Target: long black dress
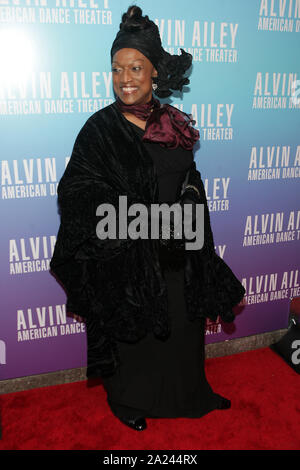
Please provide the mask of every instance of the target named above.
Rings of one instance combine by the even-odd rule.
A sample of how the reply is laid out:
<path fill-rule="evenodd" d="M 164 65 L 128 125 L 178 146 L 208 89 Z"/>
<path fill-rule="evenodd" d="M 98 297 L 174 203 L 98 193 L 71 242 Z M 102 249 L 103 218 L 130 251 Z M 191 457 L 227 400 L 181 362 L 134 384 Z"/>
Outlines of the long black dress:
<path fill-rule="evenodd" d="M 222 397 L 214 392 L 206 379 L 204 366 L 205 354 L 204 344 L 205 332 L 205 319 L 191 322 L 187 319 L 184 295 L 184 268 L 174 269 L 164 266 L 163 273 L 167 284 L 168 294 L 168 308 L 172 323 L 170 338 L 165 341 L 158 339 L 151 333 L 137 343 L 132 344 L 117 342 L 121 363 L 117 371 L 113 376 L 101 379 L 107 393 L 107 401 L 113 413 L 120 416 L 136 417 L 140 416 L 152 418 L 199 417 L 217 408 Z M 180 191 L 185 175 L 193 160 L 192 152 L 179 147 L 172 150 L 166 149 L 155 143 L 144 143 L 155 164 L 159 187 L 159 202 L 175 202 L 180 195 Z M 141 139 L 144 133 L 141 128 L 130 122 L 137 134 Z"/>

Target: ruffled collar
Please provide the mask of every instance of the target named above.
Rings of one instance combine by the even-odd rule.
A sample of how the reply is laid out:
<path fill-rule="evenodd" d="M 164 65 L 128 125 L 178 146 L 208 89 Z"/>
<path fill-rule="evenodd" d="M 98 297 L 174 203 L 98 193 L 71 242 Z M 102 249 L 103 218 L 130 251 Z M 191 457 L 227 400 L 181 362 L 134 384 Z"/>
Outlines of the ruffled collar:
<path fill-rule="evenodd" d="M 144 134 L 142 140 L 146 142 L 151 142 L 158 143 L 162 146 L 172 149 L 176 148 L 180 145 L 187 150 L 192 150 L 195 144 L 200 137 L 199 131 L 193 128 L 191 124 L 196 124 L 191 114 L 187 114 L 168 104 L 161 104 L 159 100 L 152 95 L 151 100 L 145 104 L 133 105 L 125 105 L 118 96 L 115 102 L 118 108 L 122 112 L 132 113 L 140 119 L 147 121 Z"/>

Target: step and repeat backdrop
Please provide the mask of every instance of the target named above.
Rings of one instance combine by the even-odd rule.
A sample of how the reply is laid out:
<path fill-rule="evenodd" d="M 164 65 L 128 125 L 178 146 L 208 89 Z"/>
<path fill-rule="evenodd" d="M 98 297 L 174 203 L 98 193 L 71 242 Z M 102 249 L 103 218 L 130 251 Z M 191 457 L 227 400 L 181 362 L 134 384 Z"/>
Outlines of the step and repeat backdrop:
<path fill-rule="evenodd" d="M 217 253 L 226 261 L 246 289 L 246 296 L 236 309 L 237 315 L 234 324 L 206 321 L 206 343 L 220 342 L 288 327 L 289 301 L 299 295 L 300 223 L 299 183 L 300 169 L 300 0 L 191 0 L 187 2 L 176 0 L 145 0 L 134 2 L 158 25 L 164 48 L 173 54 L 180 54 L 180 48 L 190 52 L 194 58 L 188 86 L 162 102 L 167 102 L 193 115 L 201 140 L 195 151 L 195 159 L 206 189 Z M 123 0 L 0 0 L 0 51 L 1 251 L 0 380 L 86 366 L 86 324 L 77 322 L 66 312 L 64 291 L 48 270 L 59 226 L 57 202 L 57 186 L 70 157 L 75 139 L 82 126 L 91 115 L 114 101 L 109 49 L 119 28 L 121 17 L 131 3 Z"/>

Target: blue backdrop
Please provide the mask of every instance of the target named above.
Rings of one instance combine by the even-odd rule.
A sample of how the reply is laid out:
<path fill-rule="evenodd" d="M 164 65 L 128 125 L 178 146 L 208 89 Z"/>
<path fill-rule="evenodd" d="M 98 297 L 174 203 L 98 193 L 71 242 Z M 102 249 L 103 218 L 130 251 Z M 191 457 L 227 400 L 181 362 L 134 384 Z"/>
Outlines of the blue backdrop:
<path fill-rule="evenodd" d="M 299 296 L 299 243 L 300 231 L 299 176 L 300 172 L 299 113 L 300 104 L 299 59 L 300 1 L 192 0 L 186 3 L 174 0 L 134 2 L 158 24 L 164 48 L 171 53 L 179 54 L 182 47 L 194 57 L 189 86 L 162 102 L 168 102 L 193 115 L 200 133 L 200 144 L 195 149 L 195 159 L 206 188 L 217 253 L 225 260 L 246 288 L 245 305 L 232 325 L 207 322 L 206 343 L 219 342 L 287 327 L 290 298 Z M 119 0 L 54 0 L 26 1 L 0 0 L 1 223 L 1 254 L 0 378 L 4 379 L 86 366 L 86 344 L 85 327 L 66 315 L 64 292 L 49 273 L 49 265 L 59 225 L 56 197 L 57 184 L 68 161 L 77 134 L 90 115 L 114 101 L 110 63 L 110 49 L 121 20 L 130 3 Z"/>

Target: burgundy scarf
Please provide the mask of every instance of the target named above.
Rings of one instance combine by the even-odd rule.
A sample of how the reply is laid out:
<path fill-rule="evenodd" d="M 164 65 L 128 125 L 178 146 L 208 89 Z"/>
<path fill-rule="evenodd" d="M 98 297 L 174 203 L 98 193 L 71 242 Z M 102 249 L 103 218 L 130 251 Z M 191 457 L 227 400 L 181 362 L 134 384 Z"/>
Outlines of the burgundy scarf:
<path fill-rule="evenodd" d="M 199 131 L 193 128 L 190 124 L 195 124 L 191 114 L 187 114 L 168 104 L 161 104 L 159 100 L 152 95 L 152 99 L 148 102 L 144 104 L 134 105 L 127 105 L 123 103 L 121 99 L 117 96 L 116 103 L 121 112 L 128 112 L 133 114 L 142 120 L 146 120 L 145 132 L 142 141 L 158 143 L 162 146 L 167 148 L 174 149 L 180 145 L 187 150 L 192 150 L 194 145 L 200 136 Z"/>

